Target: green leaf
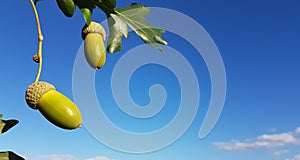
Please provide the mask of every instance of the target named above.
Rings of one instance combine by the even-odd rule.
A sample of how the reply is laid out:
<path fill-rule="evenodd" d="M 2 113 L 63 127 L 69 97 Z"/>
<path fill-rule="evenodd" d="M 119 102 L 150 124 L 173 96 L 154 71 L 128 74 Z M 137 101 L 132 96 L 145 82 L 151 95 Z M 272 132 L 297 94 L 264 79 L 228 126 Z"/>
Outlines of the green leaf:
<path fill-rule="evenodd" d="M 123 36 L 127 38 L 128 36 L 128 30 L 126 22 L 119 16 L 118 16 L 114 14 L 110 14 L 110 18 L 108 19 L 108 23 L 110 32 L 108 41 L 108 45 L 107 49 L 109 53 L 111 53 L 116 52 L 121 50 L 122 38 Z"/>
<path fill-rule="evenodd" d="M 26 160 L 24 158 L 10 151 L 5 151 L 7 152 L 0 152 L 0 160 Z"/>
<path fill-rule="evenodd" d="M 91 16 L 92 18 L 92 11 L 90 9 L 86 8 L 82 8 L 80 9 L 82 14 L 84 17 L 85 21 L 87 25 L 91 25 L 90 24 L 92 20 Z"/>
<path fill-rule="evenodd" d="M 39 1 L 43 1 L 41 0 L 34 0 L 34 4 L 36 5 Z"/>
<path fill-rule="evenodd" d="M 108 17 L 109 15 L 110 14 L 114 12 L 114 9 L 116 5 L 116 0 L 90 0 L 94 3 L 93 4 L 100 8 L 103 12 L 105 12 Z"/>
<path fill-rule="evenodd" d="M 76 6 L 73 0 L 56 0 L 57 4 L 59 8 L 65 16 L 71 18 L 73 15 L 76 9 Z"/>
<path fill-rule="evenodd" d="M 93 10 L 96 6 L 94 2 L 94 0 L 77 0 L 76 3 L 76 4 L 79 8 L 80 9 L 83 16 L 87 25 L 89 25 L 91 23 L 92 19 L 92 14 Z"/>
<path fill-rule="evenodd" d="M 147 23 L 145 19 L 151 10 L 147 7 L 143 5 L 135 4 L 131 4 L 133 5 L 120 9 L 122 8 L 116 8 L 115 11 L 117 14 L 119 16 L 128 24 L 143 41 L 148 44 L 160 50 L 161 51 L 163 51 L 161 47 L 156 44 L 158 43 L 162 44 L 167 46 L 167 42 L 163 40 L 161 36 L 165 31 L 162 29 L 157 28 Z"/>
<path fill-rule="evenodd" d="M 1 134 L 7 131 L 11 128 L 17 124 L 18 124 L 19 121 L 17 120 L 2 120 L 2 116 L 0 113 L 0 134 Z"/>
<path fill-rule="evenodd" d="M 116 6 L 116 0 L 102 0 L 102 2 L 100 3 L 102 3 L 108 7 L 111 8 L 115 8 Z"/>

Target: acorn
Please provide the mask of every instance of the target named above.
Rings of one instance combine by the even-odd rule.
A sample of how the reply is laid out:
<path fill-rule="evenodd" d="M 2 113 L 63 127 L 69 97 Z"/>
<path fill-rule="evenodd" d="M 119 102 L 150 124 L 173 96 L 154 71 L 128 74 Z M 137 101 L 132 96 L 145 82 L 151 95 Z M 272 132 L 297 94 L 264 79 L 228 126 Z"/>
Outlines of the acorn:
<path fill-rule="evenodd" d="M 81 125 L 82 121 L 82 117 L 80 111 L 76 105 L 71 100 L 61 93 L 57 91 L 56 91 L 55 87 L 51 84 L 46 82 L 36 82 L 32 84 L 31 84 L 26 91 L 26 97 L 25 95 L 26 102 L 28 106 L 35 110 L 38 109 L 45 118 L 53 124 L 61 128 L 66 129 L 75 129 L 82 126 Z"/>
<path fill-rule="evenodd" d="M 84 41 L 84 49 L 85 57 L 89 65 L 93 68 L 97 70 L 103 67 L 105 63 L 106 59 L 106 49 L 104 45 L 104 41 L 106 37 L 106 34 L 104 29 L 99 23 L 95 22 L 91 22 L 90 25 L 88 25 L 86 24 L 82 29 L 82 38 Z"/>

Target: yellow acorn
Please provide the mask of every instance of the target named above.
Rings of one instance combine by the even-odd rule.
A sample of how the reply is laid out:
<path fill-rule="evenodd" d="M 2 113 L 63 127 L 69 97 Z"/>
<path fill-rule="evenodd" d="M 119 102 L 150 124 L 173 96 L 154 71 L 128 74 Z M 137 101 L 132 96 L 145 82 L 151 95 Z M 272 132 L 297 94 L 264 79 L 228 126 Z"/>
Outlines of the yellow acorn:
<path fill-rule="evenodd" d="M 104 45 L 104 41 L 106 37 L 106 34 L 104 29 L 100 24 L 95 22 L 91 22 L 90 25 L 85 25 L 82 29 L 82 37 L 84 40 L 84 49 L 85 57 L 89 65 L 93 68 L 97 70 L 101 68 L 102 68 L 105 63 L 106 59 L 106 49 Z"/>
<path fill-rule="evenodd" d="M 42 114 L 45 118 L 55 125 L 61 128 L 66 129 L 75 129 L 81 126 L 82 120 L 81 114 L 79 109 L 77 107 L 71 100 L 61 93 L 55 90 L 55 88 L 52 84 L 45 82 L 35 82 L 28 87 L 25 98 L 27 105 L 33 109 L 38 109 Z"/>

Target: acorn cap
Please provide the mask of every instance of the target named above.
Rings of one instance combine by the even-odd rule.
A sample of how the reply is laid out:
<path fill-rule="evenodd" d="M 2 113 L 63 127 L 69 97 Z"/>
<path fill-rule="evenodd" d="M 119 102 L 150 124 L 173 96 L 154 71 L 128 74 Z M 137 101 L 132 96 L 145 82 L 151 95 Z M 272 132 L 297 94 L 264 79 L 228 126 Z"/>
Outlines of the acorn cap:
<path fill-rule="evenodd" d="M 45 93 L 51 90 L 55 90 L 55 88 L 52 84 L 45 82 L 36 82 L 32 84 L 31 84 L 26 91 L 26 95 L 25 97 L 27 105 L 33 109 L 38 109 L 37 106 L 37 104 L 40 99 Z"/>
<path fill-rule="evenodd" d="M 84 40 L 87 35 L 87 34 L 92 33 L 97 33 L 101 35 L 104 41 L 106 37 L 106 34 L 104 29 L 99 23 L 95 22 L 91 22 L 90 25 L 85 24 L 85 25 L 82 29 L 82 39 Z"/>

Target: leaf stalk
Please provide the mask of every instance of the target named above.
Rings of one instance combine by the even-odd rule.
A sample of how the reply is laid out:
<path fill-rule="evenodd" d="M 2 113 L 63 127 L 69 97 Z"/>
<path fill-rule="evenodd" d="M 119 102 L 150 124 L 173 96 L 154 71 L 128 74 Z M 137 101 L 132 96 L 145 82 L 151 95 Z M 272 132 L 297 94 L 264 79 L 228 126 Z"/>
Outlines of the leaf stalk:
<path fill-rule="evenodd" d="M 30 1 L 31 5 L 34 12 L 36 23 L 38 34 L 38 51 L 37 53 L 39 57 L 39 66 L 35 81 L 33 82 L 38 82 L 41 74 L 42 68 L 42 50 L 43 38 L 44 40 L 43 35 L 41 29 L 38 13 L 35 5 L 33 1 L 31 0 Z"/>

